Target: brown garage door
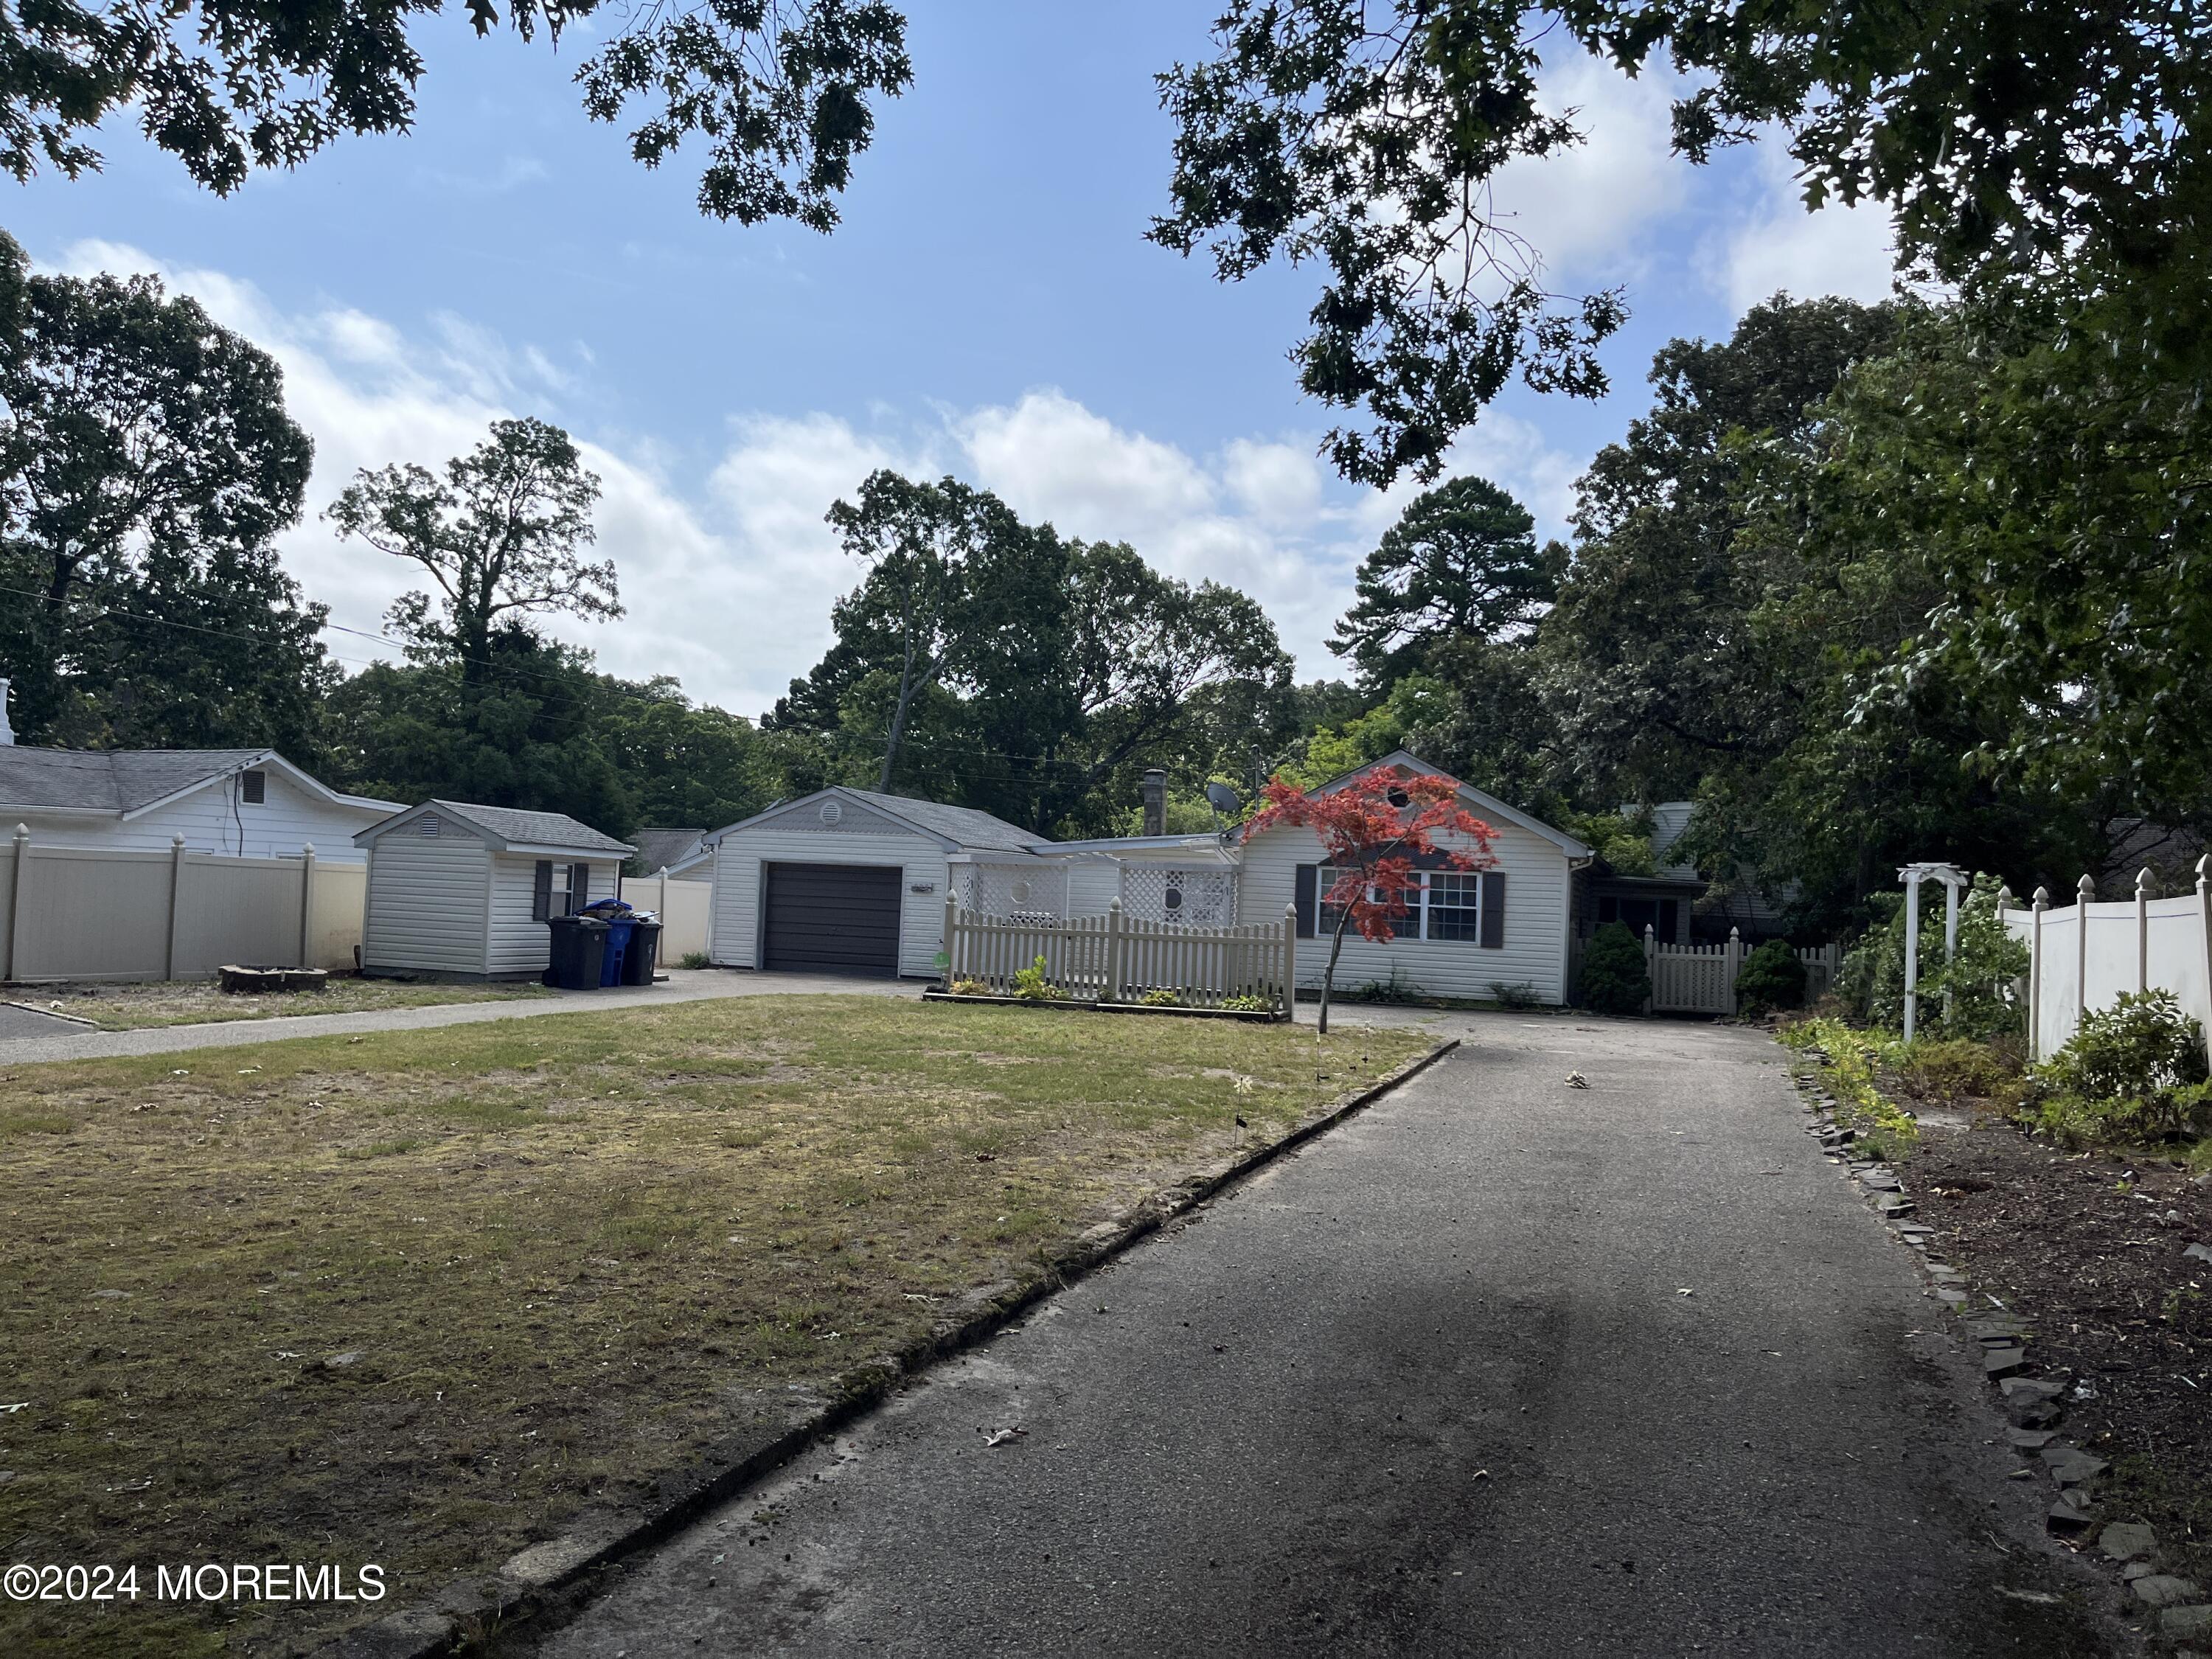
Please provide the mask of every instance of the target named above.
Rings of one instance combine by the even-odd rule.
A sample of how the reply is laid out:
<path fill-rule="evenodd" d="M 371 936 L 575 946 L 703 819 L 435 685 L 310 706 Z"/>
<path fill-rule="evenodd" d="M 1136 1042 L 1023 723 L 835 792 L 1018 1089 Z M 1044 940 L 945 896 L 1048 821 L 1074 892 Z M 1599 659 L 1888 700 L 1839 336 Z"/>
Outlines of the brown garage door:
<path fill-rule="evenodd" d="M 771 970 L 890 977 L 897 976 L 902 871 L 896 867 L 771 863 L 767 867 L 763 965 Z"/>

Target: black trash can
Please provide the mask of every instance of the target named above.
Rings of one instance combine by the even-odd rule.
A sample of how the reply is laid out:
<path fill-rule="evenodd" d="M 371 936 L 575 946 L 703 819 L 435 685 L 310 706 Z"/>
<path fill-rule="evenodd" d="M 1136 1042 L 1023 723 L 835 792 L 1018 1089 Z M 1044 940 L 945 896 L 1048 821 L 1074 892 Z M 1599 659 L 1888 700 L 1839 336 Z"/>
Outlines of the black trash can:
<path fill-rule="evenodd" d="M 659 922 L 640 920 L 632 924 L 630 939 L 622 967 L 621 981 L 624 986 L 648 986 L 653 982 L 658 941 L 663 927 Z"/>
<path fill-rule="evenodd" d="M 604 922 L 578 915 L 547 918 L 550 940 L 549 966 L 544 976 L 544 983 L 559 989 L 588 989 L 599 988 L 609 927 Z"/>

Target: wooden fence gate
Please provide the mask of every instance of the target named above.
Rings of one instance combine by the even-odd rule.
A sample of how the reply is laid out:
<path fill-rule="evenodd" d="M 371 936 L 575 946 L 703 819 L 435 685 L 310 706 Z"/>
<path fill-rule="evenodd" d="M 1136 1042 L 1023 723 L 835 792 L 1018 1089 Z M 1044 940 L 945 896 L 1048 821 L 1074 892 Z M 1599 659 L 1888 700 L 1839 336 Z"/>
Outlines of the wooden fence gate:
<path fill-rule="evenodd" d="M 1726 942 L 1711 945 L 1667 946 L 1657 942 L 1654 927 L 1646 926 L 1644 947 L 1651 989 L 1645 1012 L 1682 1012 L 1732 1016 L 1739 1012 L 1735 982 L 1751 951 L 1734 928 Z M 1833 988 L 1840 966 L 1840 947 L 1832 943 L 1823 946 L 1793 950 L 1807 969 L 1806 1002 L 1808 1006 Z"/>

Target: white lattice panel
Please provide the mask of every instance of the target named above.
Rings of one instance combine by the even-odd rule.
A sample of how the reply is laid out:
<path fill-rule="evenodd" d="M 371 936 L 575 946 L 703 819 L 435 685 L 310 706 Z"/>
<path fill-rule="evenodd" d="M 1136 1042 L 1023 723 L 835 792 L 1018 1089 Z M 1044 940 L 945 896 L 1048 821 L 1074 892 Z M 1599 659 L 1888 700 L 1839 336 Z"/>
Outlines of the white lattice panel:
<path fill-rule="evenodd" d="M 1237 880 L 1235 872 L 1219 869 L 1184 870 L 1162 866 L 1124 865 L 1121 891 L 1124 914 L 1133 918 L 1193 927 L 1221 927 L 1233 925 L 1236 920 Z"/>
<path fill-rule="evenodd" d="M 962 908 L 984 915 L 1038 917 L 1052 920 L 1066 919 L 1067 912 L 1067 872 L 1064 866 L 1046 865 L 1017 866 L 978 863 L 955 869 L 953 890 Z"/>

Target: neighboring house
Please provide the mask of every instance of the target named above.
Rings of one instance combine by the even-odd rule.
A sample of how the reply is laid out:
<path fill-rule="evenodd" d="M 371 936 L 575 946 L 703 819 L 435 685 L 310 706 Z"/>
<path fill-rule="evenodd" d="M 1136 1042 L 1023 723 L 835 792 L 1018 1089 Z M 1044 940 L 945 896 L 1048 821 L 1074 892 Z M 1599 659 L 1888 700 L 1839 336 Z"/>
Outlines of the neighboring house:
<path fill-rule="evenodd" d="M 704 842 L 708 831 L 702 828 L 668 828 L 649 827 L 634 830 L 632 839 L 637 848 L 635 861 L 641 873 L 648 877 L 671 872 L 676 866 L 693 866 L 706 853 Z"/>
<path fill-rule="evenodd" d="M 23 823 L 37 845 L 167 852 L 180 834 L 190 851 L 252 857 L 297 857 L 308 843 L 320 860 L 359 862 L 355 835 L 401 808 L 399 803 L 341 794 L 270 750 L 73 750 L 0 744 L 0 836 Z"/>
<path fill-rule="evenodd" d="M 1396 938 L 1372 944 L 1348 929 L 1335 979 L 1340 991 L 1393 978 L 1428 996 L 1491 998 L 1494 986 L 1528 986 L 1541 1003 L 1564 1004 L 1571 979 L 1574 878 L 1591 861 L 1591 850 L 1574 837 L 1471 786 L 1460 784 L 1457 805 L 1493 829 L 1492 867 L 1479 872 L 1439 867 L 1419 871 L 1413 914 L 1394 923 Z M 1320 902 L 1335 878 L 1322 860 L 1321 840 L 1311 829 L 1281 826 L 1242 837 L 1237 920 L 1245 925 L 1281 920 L 1287 907 L 1296 908 L 1297 935 L 1315 942 L 1298 951 L 1298 984 L 1317 988 L 1326 967 L 1334 917 Z M 1447 775 L 1403 750 L 1320 786 L 1313 793 L 1328 794 L 1378 769 L 1430 776 Z M 1435 838 L 1443 848 L 1465 848 L 1466 839 L 1449 832 Z"/>
<path fill-rule="evenodd" d="M 471 979 L 527 979 L 542 975 L 550 958 L 547 918 L 573 913 L 592 899 L 617 895 L 621 865 L 635 849 L 562 814 L 433 800 L 387 818 L 353 838 L 369 860 L 361 962 L 365 974 L 405 974 Z"/>
<path fill-rule="evenodd" d="M 884 977 L 933 975 L 941 944 L 945 897 L 957 871 L 971 888 L 985 865 L 1006 908 L 1066 912 L 1069 861 L 1037 856 L 1050 841 L 981 811 L 838 786 L 777 805 L 711 836 L 715 902 L 708 955 L 719 966 Z"/>
<path fill-rule="evenodd" d="M 1116 901 L 1132 919 L 1207 927 L 1280 922 L 1296 906 L 1299 936 L 1316 942 L 1299 954 L 1299 983 L 1318 988 L 1325 964 L 1328 918 L 1318 901 L 1331 883 L 1312 830 L 1281 827 L 1257 835 L 1160 835 L 1057 842 L 977 811 L 835 787 L 783 804 L 713 836 L 716 898 L 710 958 L 720 966 L 925 978 L 935 974 L 948 892 L 968 909 L 1049 918 L 1103 915 Z M 1337 977 L 1340 987 L 1398 977 L 1429 994 L 1486 999 L 1496 984 L 1528 985 L 1541 1001 L 1563 1002 L 1570 974 L 1573 877 L 1592 857 L 1579 841 L 1471 787 L 1460 787 L 1461 804 L 1496 829 L 1495 866 L 1487 872 L 1424 871 L 1402 936 L 1382 945 L 1348 937 Z M 1374 764 L 1433 776 L 1438 770 L 1401 750 Z M 1321 786 L 1334 791 L 1371 767 Z"/>

